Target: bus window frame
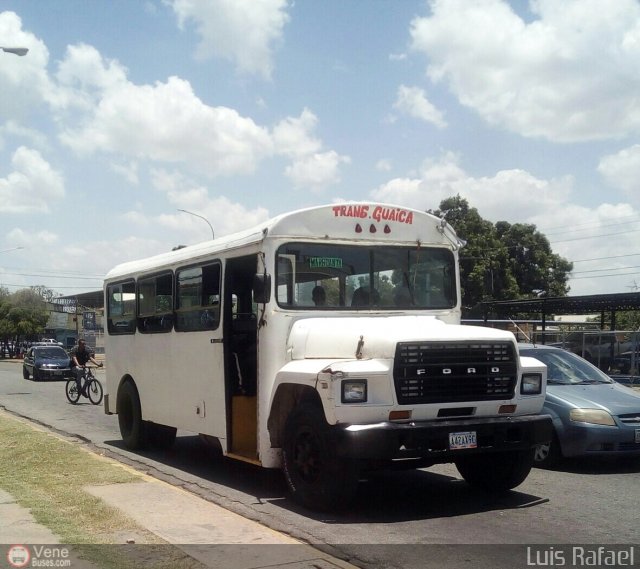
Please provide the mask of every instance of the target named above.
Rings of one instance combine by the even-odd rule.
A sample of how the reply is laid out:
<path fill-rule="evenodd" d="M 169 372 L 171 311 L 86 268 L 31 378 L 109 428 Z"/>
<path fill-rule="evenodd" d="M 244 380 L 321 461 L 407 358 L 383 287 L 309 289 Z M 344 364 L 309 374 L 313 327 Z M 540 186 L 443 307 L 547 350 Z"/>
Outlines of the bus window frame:
<path fill-rule="evenodd" d="M 319 243 L 292 240 L 279 245 L 275 252 L 275 295 L 278 306 L 285 310 L 311 310 L 315 311 L 338 310 L 342 311 L 355 310 L 375 310 L 386 311 L 409 310 L 413 311 L 426 310 L 450 310 L 455 308 L 457 301 L 456 259 L 452 250 L 448 247 L 436 246 L 417 247 L 417 251 L 436 250 L 448 255 L 448 266 L 451 271 L 448 279 L 442 279 L 443 295 L 446 295 L 444 288 L 449 287 L 448 295 L 445 302 L 425 304 L 406 304 L 392 305 L 379 303 L 379 295 L 375 288 L 377 279 L 389 270 L 376 271 L 375 262 L 376 251 L 379 247 L 409 251 L 413 250 L 411 245 L 405 244 L 374 244 L 368 243 L 355 246 L 350 243 Z M 288 247 L 303 246 L 313 247 L 315 245 L 342 247 L 359 247 L 369 252 L 368 274 L 358 273 L 351 275 L 336 275 L 330 278 L 337 278 L 339 285 L 339 304 L 316 306 L 309 304 L 295 304 L 295 287 L 301 283 L 296 282 L 297 262 L 295 254 L 286 252 Z M 354 295 L 358 287 L 351 291 L 351 298 L 347 298 L 347 284 L 349 280 L 363 277 L 365 281 L 360 288 L 369 288 L 374 282 L 374 295 L 368 296 L 369 302 L 361 305 L 352 304 Z M 281 272 L 280 267 L 281 260 L 288 262 L 291 272 Z M 322 279 L 313 279 L 307 282 L 322 285 Z M 286 294 L 282 295 L 279 287 L 284 287 Z M 431 292 L 422 291 L 426 294 L 434 294 Z M 286 301 L 281 297 L 286 296 Z"/>
<path fill-rule="evenodd" d="M 136 278 L 136 316 L 137 330 L 144 334 L 167 333 L 172 331 L 174 323 L 175 289 L 175 275 L 174 270 L 164 270 Z M 157 278 L 168 276 L 171 284 L 171 299 L 170 306 L 168 311 L 157 311 L 157 305 L 153 312 L 145 313 L 141 313 L 140 308 L 140 291 L 141 287 L 146 281 L 155 280 L 157 284 Z M 154 304 L 159 296 L 166 296 L 157 294 L 157 286 L 154 291 Z"/>
<path fill-rule="evenodd" d="M 222 260 L 216 258 L 175 268 L 174 273 L 174 327 L 177 332 L 185 333 L 189 332 L 208 331 L 219 329 L 222 317 L 223 288 L 223 265 Z M 179 274 L 183 271 L 214 266 L 218 266 L 218 302 L 217 307 L 214 305 L 202 305 L 202 298 L 203 291 L 201 291 L 200 298 L 200 304 L 196 308 L 192 307 L 185 308 L 179 307 Z M 208 326 L 181 328 L 179 315 L 188 313 L 189 312 L 200 312 L 199 318 L 201 322 L 204 315 L 214 311 L 214 316 L 212 320 L 207 318 L 207 320 L 213 322 L 214 326 Z"/>
<path fill-rule="evenodd" d="M 106 287 L 107 292 L 106 297 L 107 331 L 109 335 L 132 335 L 136 333 L 137 329 L 137 287 L 135 278 L 128 278 L 121 281 L 116 281 L 108 283 Z M 131 313 L 126 327 L 119 327 L 111 322 L 113 317 L 111 299 L 111 292 L 115 287 L 122 287 L 128 284 L 133 285 L 133 310 Z M 124 307 L 125 301 L 121 299 L 121 303 Z M 128 315 L 123 312 L 122 317 Z M 121 288 L 121 294 L 124 294 Z"/>

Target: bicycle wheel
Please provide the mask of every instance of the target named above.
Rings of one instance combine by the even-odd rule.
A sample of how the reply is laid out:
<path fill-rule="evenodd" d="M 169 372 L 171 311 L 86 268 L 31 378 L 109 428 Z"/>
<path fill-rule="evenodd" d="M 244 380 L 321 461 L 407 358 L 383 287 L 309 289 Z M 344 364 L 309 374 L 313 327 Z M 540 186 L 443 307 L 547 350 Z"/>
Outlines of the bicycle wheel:
<path fill-rule="evenodd" d="M 66 384 L 66 388 L 65 390 L 66 396 L 70 403 L 75 404 L 77 403 L 80 397 L 80 394 L 77 388 L 76 379 L 69 379 Z"/>
<path fill-rule="evenodd" d="M 103 396 L 103 389 L 101 383 L 97 379 L 93 378 L 89 382 L 86 390 L 88 397 L 92 404 L 97 405 L 101 403 Z"/>

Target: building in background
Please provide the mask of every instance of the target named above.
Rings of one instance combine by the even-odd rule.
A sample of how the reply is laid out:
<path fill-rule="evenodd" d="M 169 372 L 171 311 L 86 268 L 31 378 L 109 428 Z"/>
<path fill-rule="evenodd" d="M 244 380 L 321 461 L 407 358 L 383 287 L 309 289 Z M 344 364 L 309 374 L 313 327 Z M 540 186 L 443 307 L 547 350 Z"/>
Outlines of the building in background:
<path fill-rule="evenodd" d="M 79 337 L 83 337 L 89 346 L 97 353 L 104 353 L 104 333 L 103 326 L 104 304 L 103 290 L 56 298 L 48 303 L 50 314 L 45 330 L 45 336 L 62 343 L 65 348 L 69 349 L 75 345 Z"/>

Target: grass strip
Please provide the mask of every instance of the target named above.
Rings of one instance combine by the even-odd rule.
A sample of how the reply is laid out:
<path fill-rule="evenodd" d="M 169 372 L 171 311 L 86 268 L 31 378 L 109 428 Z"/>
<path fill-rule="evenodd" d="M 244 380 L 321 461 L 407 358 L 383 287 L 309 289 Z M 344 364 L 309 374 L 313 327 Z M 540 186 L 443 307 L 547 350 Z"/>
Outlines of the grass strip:
<path fill-rule="evenodd" d="M 63 544 L 73 544 L 73 549 L 82 557 L 101 567 L 117 568 L 140 567 L 139 554 L 144 554 L 144 565 L 152 567 L 197 567 L 201 565 L 178 549 L 168 545 L 154 534 L 139 526 L 125 514 L 84 491 L 82 487 L 142 481 L 142 476 L 117 463 L 94 454 L 71 442 L 0 411 L 0 487 L 12 495 L 20 505 L 29 509 L 35 520 L 55 533 Z M 151 545 L 135 547 L 136 554 L 131 558 L 132 547 L 104 547 L 100 544 L 122 543 L 122 536 L 129 533 Z"/>

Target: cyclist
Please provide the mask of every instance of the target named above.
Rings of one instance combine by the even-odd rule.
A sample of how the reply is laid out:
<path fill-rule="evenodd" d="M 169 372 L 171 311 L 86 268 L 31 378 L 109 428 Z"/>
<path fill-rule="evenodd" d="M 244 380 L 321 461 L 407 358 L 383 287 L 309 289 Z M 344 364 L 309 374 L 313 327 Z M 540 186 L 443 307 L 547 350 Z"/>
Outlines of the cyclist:
<path fill-rule="evenodd" d="M 93 363 L 98 367 L 102 367 L 103 364 L 96 361 L 94 353 L 88 350 L 84 339 L 80 339 L 77 344 L 70 352 L 72 370 L 75 376 L 78 393 L 82 395 L 87 395 L 83 392 L 82 385 L 82 378 L 84 374 L 84 367 L 89 361 Z"/>

